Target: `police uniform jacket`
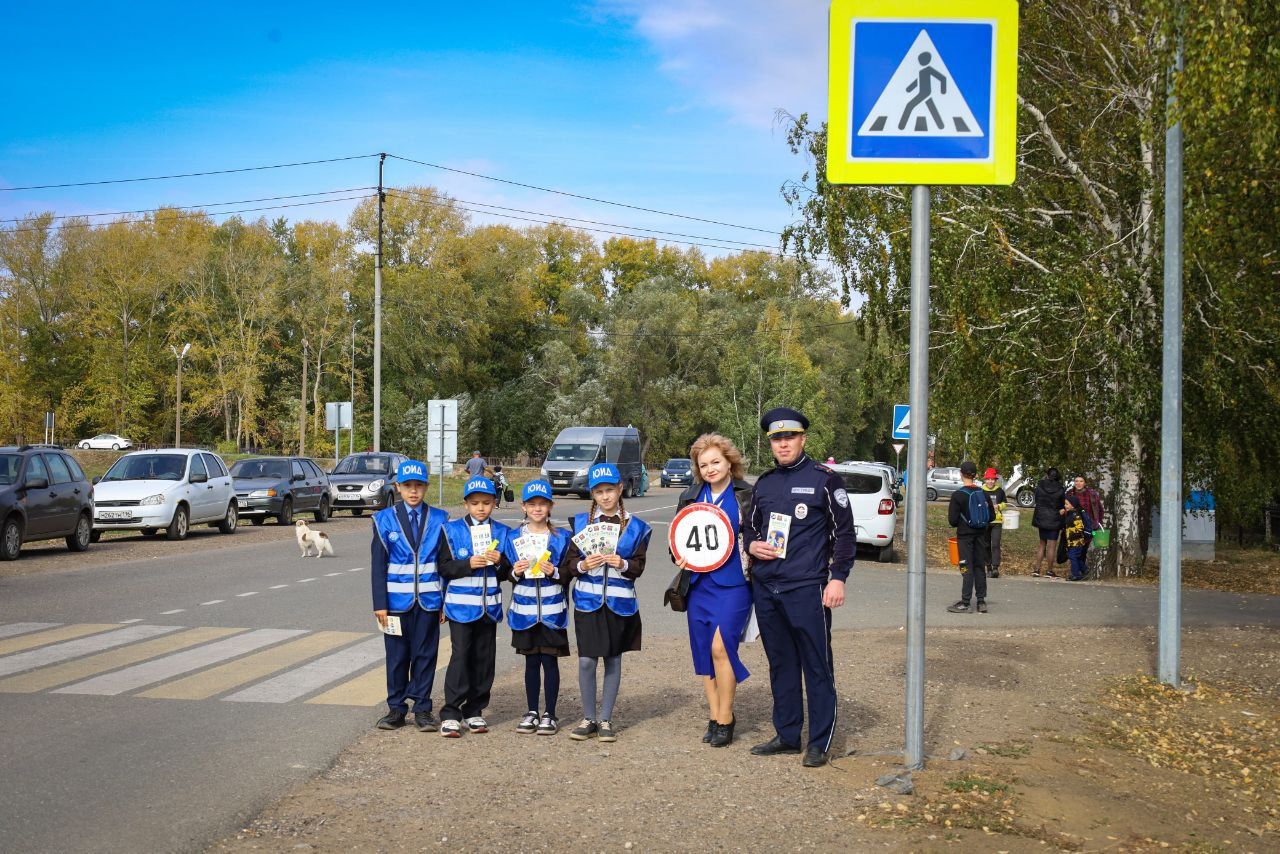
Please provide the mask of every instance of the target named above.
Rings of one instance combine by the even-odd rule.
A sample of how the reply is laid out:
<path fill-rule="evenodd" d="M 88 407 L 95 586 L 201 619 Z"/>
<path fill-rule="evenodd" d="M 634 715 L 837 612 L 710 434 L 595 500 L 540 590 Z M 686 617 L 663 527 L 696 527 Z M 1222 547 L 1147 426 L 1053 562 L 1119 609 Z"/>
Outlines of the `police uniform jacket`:
<path fill-rule="evenodd" d="M 839 474 L 803 455 L 790 466 L 776 466 L 759 477 L 752 495 L 749 522 L 741 529 L 745 545 L 766 538 L 771 513 L 783 514 L 791 518 L 785 558 L 766 561 L 753 557 L 751 571 L 753 580 L 782 591 L 825 582 L 829 579 L 845 581 L 853 568 L 856 549 L 856 536 L 851 505 Z"/>

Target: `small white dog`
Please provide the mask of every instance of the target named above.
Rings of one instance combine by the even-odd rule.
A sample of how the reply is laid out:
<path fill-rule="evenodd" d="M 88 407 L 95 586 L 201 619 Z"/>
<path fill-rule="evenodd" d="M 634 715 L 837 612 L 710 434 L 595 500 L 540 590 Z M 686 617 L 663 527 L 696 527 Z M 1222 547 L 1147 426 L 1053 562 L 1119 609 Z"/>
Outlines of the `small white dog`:
<path fill-rule="evenodd" d="M 301 557 L 305 558 L 310 556 L 311 550 L 315 549 L 315 557 L 319 558 L 325 554 L 334 557 L 334 550 L 328 535 L 321 531 L 312 531 L 305 520 L 296 520 L 295 525 L 295 531 L 298 544 L 301 550 Z"/>

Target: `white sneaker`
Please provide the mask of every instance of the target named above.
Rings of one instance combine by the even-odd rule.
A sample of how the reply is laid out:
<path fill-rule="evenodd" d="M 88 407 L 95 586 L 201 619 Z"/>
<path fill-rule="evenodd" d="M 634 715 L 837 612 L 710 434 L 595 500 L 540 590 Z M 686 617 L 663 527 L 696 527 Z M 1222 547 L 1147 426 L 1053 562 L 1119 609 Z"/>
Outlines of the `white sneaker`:
<path fill-rule="evenodd" d="M 535 732 L 539 729 L 539 719 L 537 711 L 529 710 L 523 717 L 516 727 L 517 733 L 531 734 Z"/>
<path fill-rule="evenodd" d="M 440 733 L 443 737 L 456 738 L 460 738 L 462 734 L 461 724 L 455 720 L 443 720 L 439 728 Z"/>
<path fill-rule="evenodd" d="M 475 716 L 470 718 L 466 719 L 465 723 L 471 733 L 484 733 L 488 732 L 488 728 L 487 723 L 483 717 Z"/>
<path fill-rule="evenodd" d="M 547 713 L 544 713 L 537 727 L 537 735 L 555 735 L 558 731 L 558 723 L 556 718 Z"/>

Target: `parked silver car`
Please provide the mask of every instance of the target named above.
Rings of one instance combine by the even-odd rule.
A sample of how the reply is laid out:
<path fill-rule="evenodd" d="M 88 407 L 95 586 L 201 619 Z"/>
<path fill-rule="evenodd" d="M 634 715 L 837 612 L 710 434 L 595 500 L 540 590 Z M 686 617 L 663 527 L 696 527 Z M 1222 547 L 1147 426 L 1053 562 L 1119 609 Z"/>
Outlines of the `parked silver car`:
<path fill-rule="evenodd" d="M 936 467 L 928 471 L 926 481 L 926 494 L 929 501 L 948 498 L 956 491 L 960 489 L 963 484 L 958 467 Z"/>

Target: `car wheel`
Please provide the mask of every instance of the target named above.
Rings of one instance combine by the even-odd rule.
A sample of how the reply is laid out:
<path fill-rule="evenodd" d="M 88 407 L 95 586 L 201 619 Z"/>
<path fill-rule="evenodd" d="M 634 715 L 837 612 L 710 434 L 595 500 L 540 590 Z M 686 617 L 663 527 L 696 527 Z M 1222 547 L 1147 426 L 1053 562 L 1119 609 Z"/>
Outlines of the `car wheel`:
<path fill-rule="evenodd" d="M 878 548 L 876 558 L 877 562 L 884 563 L 893 563 L 895 558 L 893 543 L 888 545 Z"/>
<path fill-rule="evenodd" d="M 83 450 L 87 450 L 91 448 L 88 442 L 82 442 L 78 447 Z"/>
<path fill-rule="evenodd" d="M 101 540 L 102 532 L 97 530 L 93 530 L 90 534 L 90 543 L 97 543 Z"/>
<path fill-rule="evenodd" d="M 174 517 L 166 530 L 166 539 L 173 541 L 180 541 L 186 539 L 189 532 L 189 512 L 185 505 L 179 505 L 175 511 Z"/>
<path fill-rule="evenodd" d="M 220 533 L 225 534 L 233 534 L 237 528 L 238 522 L 238 513 L 236 501 L 232 501 L 228 505 L 226 513 L 221 521 L 217 526 Z"/>
<path fill-rule="evenodd" d="M 933 501 L 937 500 L 938 496 L 937 491 L 932 488 L 927 488 L 926 495 L 928 501 Z"/>
<path fill-rule="evenodd" d="M 364 511 L 362 508 L 352 508 L 352 515 L 358 517 L 363 515 Z"/>
<path fill-rule="evenodd" d="M 251 517 L 251 521 L 254 526 L 262 526 L 265 522 L 265 516 L 255 516 Z"/>
<path fill-rule="evenodd" d="M 394 506 L 395 501 L 394 496 L 390 493 L 386 493 L 384 497 L 381 507 L 381 509 L 386 509 Z"/>
<path fill-rule="evenodd" d="M 16 560 L 19 556 L 22 543 L 22 525 L 19 517 L 14 515 L 6 519 L 2 529 L 0 529 L 0 561 L 9 561 Z"/>
<path fill-rule="evenodd" d="M 321 523 L 326 522 L 330 516 L 330 509 L 328 497 L 326 496 L 321 499 L 318 509 L 313 514 L 316 522 Z"/>
<path fill-rule="evenodd" d="M 118 443 L 113 443 L 111 447 L 112 451 L 117 451 L 121 449 Z"/>
<path fill-rule="evenodd" d="M 277 516 L 278 525 L 289 525 L 293 524 L 293 504 L 291 498 L 286 498 L 283 504 L 280 512 Z"/>
<path fill-rule="evenodd" d="M 1035 503 L 1035 495 L 1033 489 L 1025 489 L 1019 491 L 1016 496 L 1017 503 L 1021 508 L 1026 509 L 1032 508 Z"/>
<path fill-rule="evenodd" d="M 66 537 L 66 544 L 69 550 L 76 552 L 83 552 L 89 547 L 92 530 L 92 521 L 86 512 L 80 516 L 76 527 L 72 535 Z"/>

